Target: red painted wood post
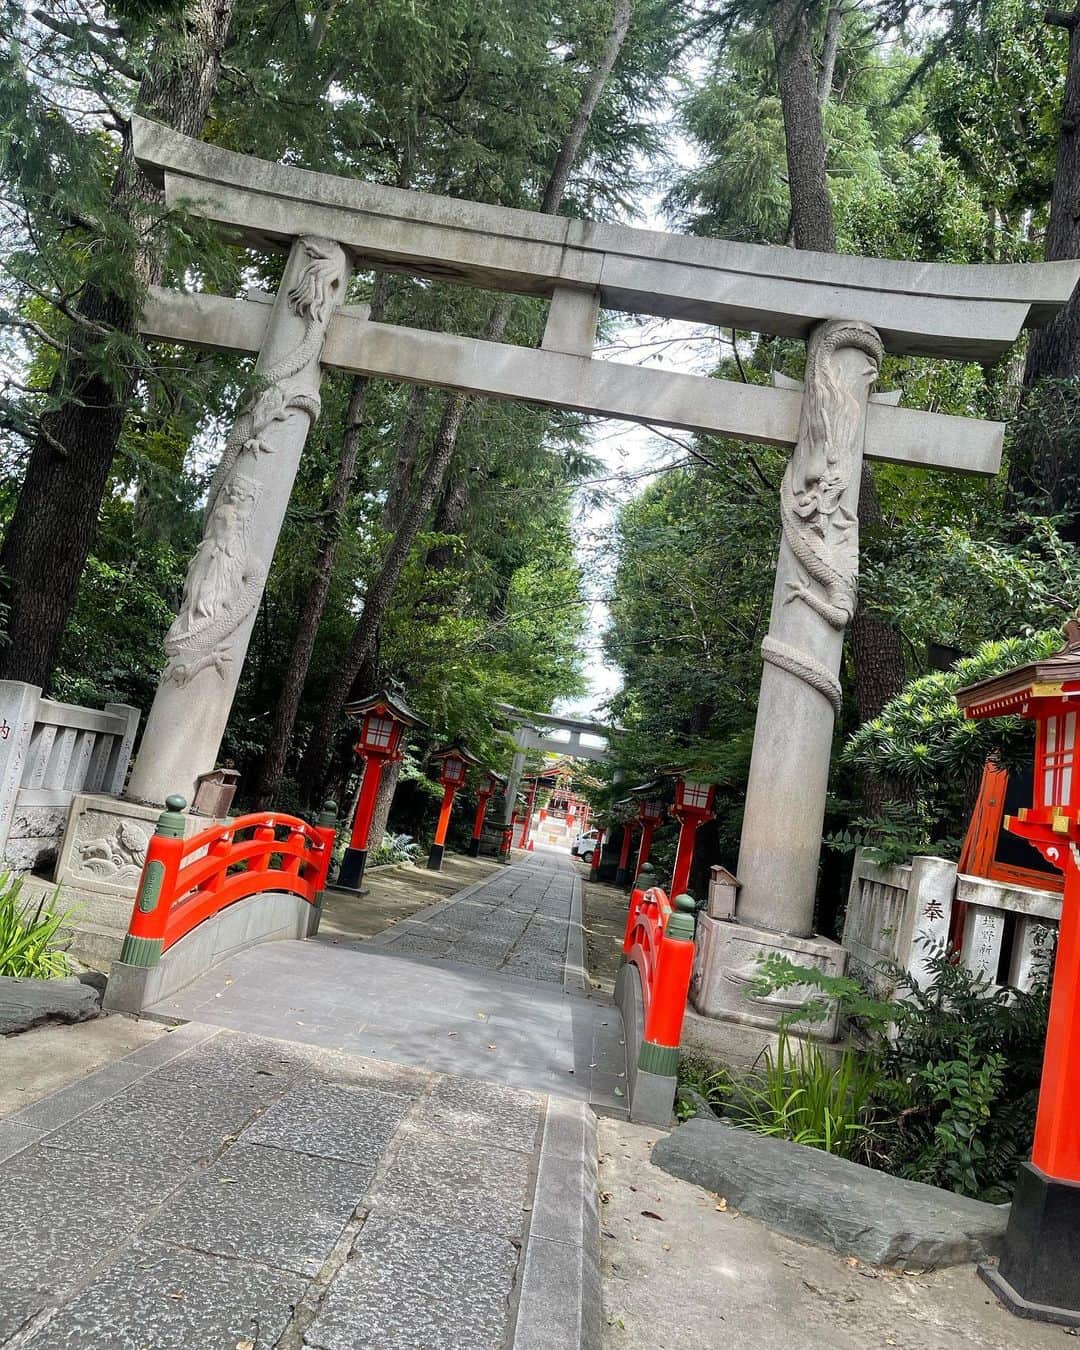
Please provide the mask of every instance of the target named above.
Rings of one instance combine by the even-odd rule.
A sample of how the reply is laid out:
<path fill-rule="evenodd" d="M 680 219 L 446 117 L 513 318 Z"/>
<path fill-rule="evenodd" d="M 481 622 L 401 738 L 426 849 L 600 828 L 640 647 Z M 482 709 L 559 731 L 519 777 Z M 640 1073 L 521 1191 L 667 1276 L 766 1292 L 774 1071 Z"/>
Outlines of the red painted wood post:
<path fill-rule="evenodd" d="M 158 965 L 164 946 L 164 936 L 184 847 L 186 799 L 176 795 L 166 798 L 166 809 L 159 815 L 154 835 L 150 839 L 128 930 L 121 948 L 120 961 L 131 966 L 152 967 Z"/>
<path fill-rule="evenodd" d="M 696 814 L 688 815 L 683 816 L 681 822 L 671 888 L 671 895 L 679 896 L 684 893 L 688 884 L 692 865 L 697 831 L 704 817 Z"/>
<path fill-rule="evenodd" d="M 252 838 L 261 842 L 266 842 L 268 846 L 265 851 L 255 856 L 252 860 L 251 866 L 253 871 L 266 871 L 270 870 L 271 857 L 276 843 L 276 832 L 273 823 L 264 823 L 255 827 Z"/>
<path fill-rule="evenodd" d="M 602 828 L 598 830 L 596 843 L 591 857 L 590 870 L 590 881 L 595 882 L 598 880 L 606 831 L 606 829 Z"/>
<path fill-rule="evenodd" d="M 444 786 L 443 796 L 433 842 L 427 863 L 428 870 L 439 871 L 441 869 L 447 832 L 456 789 L 455 785 L 448 783 Z"/>
<path fill-rule="evenodd" d="M 653 834 L 658 822 L 646 819 L 641 825 L 641 836 L 635 871 L 636 877 L 648 863 L 651 852 Z"/>
<path fill-rule="evenodd" d="M 345 852 L 335 884 L 338 888 L 360 892 L 369 846 L 370 831 L 380 782 L 386 757 L 368 752 L 365 757 L 364 772 L 349 844 Z"/>
<path fill-rule="evenodd" d="M 522 834 L 522 847 L 533 852 L 534 846 L 531 838 L 532 822 L 538 788 L 538 779 L 534 778 L 528 802 L 525 821 Z"/>
<path fill-rule="evenodd" d="M 625 885 L 629 879 L 629 863 L 633 833 L 636 822 L 632 821 L 624 823 L 620 852 L 615 879 L 615 884 L 619 886 Z"/>
<path fill-rule="evenodd" d="M 281 869 L 283 873 L 292 876 L 299 877 L 304 864 L 307 850 L 308 830 L 304 825 L 295 825 L 290 827 L 286 841 L 295 852 L 288 852 L 284 854 Z"/>
<path fill-rule="evenodd" d="M 492 790 L 484 789 L 478 793 L 478 804 L 468 852 L 470 856 L 477 857 L 479 856 L 484 824 L 488 805 L 492 795 Z"/>
<path fill-rule="evenodd" d="M 513 838 L 516 830 L 518 819 L 517 809 L 515 808 L 512 813 L 510 822 L 508 826 L 504 827 L 502 843 L 500 847 L 500 856 L 509 856 L 513 845 Z"/>
<path fill-rule="evenodd" d="M 1080 1185 L 1080 872 L 1070 847 L 1063 843 L 1065 885 L 1055 959 L 1053 985 L 1038 1104 L 1032 1162 L 1047 1175 L 1057 1180 Z"/>
<path fill-rule="evenodd" d="M 654 980 L 645 1020 L 644 1037 L 638 1059 L 638 1070 L 671 1077 L 677 1076 L 680 1044 L 694 957 L 695 903 L 690 895 L 680 894 L 673 901 L 674 908 L 668 916 L 660 942 Z"/>

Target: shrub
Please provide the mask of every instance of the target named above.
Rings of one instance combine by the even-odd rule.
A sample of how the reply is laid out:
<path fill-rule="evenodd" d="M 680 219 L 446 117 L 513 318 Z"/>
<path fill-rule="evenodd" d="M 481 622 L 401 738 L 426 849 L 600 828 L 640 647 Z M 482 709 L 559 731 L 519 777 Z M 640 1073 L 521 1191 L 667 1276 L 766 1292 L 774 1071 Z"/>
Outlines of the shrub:
<path fill-rule="evenodd" d="M 813 1022 L 836 1000 L 854 1033 L 864 1038 L 866 1059 L 877 1074 L 866 1117 L 865 1161 L 891 1173 L 999 1204 L 1010 1196 L 1017 1165 L 1030 1155 L 1049 1007 L 1052 950 L 1046 949 L 1044 975 L 1029 993 L 998 987 L 955 960 L 948 948 L 931 948 L 926 961 L 929 980 L 923 989 L 900 967 L 889 967 L 898 995 L 888 1002 L 871 999 L 852 979 L 832 977 L 776 957 L 765 960 L 756 992 L 809 984 L 820 992 L 789 1018 Z"/>
<path fill-rule="evenodd" d="M 1 874 L 0 879 L 0 976 L 42 978 L 68 975 L 70 967 L 65 951 L 60 948 L 61 930 L 69 914 L 57 909 L 58 892 L 49 898 L 42 897 L 36 905 L 21 903 L 22 880 L 11 878 L 10 874 Z"/>
<path fill-rule="evenodd" d="M 875 1094 L 879 1076 L 869 1057 L 849 1045 L 843 1051 L 838 1065 L 829 1064 L 818 1045 L 799 1041 L 794 1049 L 787 1027 L 780 1027 L 776 1052 L 765 1050 L 760 1066 L 735 1085 L 728 1113 L 734 1123 L 763 1135 L 780 1138 L 849 1158 L 867 1157 L 876 1114 Z"/>
<path fill-rule="evenodd" d="M 973 657 L 960 661 L 948 671 L 927 674 L 909 683 L 876 717 L 863 724 L 846 742 L 842 761 L 878 782 L 891 803 L 879 819 L 857 822 L 855 830 L 827 841 L 843 849 L 870 842 L 891 862 L 909 860 L 914 852 L 937 852 L 953 857 L 967 826 L 984 763 L 992 755 L 1007 766 L 1031 761 L 1032 727 L 1019 717 L 968 720 L 955 702 L 955 690 L 1022 663 L 1047 656 L 1061 647 L 1061 634 L 1047 631 L 1032 636 L 984 643 Z"/>
<path fill-rule="evenodd" d="M 687 1055 L 680 1058 L 677 1082 L 675 1112 L 677 1119 L 683 1121 L 693 1117 L 702 1102 L 718 1113 L 725 1104 L 731 1089 L 732 1080 L 729 1072 L 701 1055 Z"/>
<path fill-rule="evenodd" d="M 416 861 L 421 855 L 420 845 L 409 834 L 385 834 L 380 844 L 372 850 L 368 861 L 369 866 L 390 865 Z"/>

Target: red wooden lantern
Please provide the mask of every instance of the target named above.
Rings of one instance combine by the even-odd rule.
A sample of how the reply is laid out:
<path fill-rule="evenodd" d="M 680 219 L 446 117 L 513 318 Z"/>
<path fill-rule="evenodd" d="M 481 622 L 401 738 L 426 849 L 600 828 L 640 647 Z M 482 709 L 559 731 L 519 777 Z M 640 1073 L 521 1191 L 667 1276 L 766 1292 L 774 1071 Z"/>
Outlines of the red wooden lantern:
<path fill-rule="evenodd" d="M 630 789 L 630 795 L 638 800 L 638 819 L 641 831 L 640 842 L 632 880 L 636 878 L 648 861 L 651 853 L 653 835 L 656 829 L 664 820 L 666 809 L 662 795 L 664 784 L 662 779 L 657 778 Z"/>
<path fill-rule="evenodd" d="M 456 745 L 433 752 L 429 757 L 429 761 L 438 768 L 439 774 L 438 780 L 444 791 L 434 838 L 427 864 L 428 870 L 441 871 L 447 831 L 454 797 L 458 789 L 464 785 L 469 767 L 480 765 L 479 759 L 462 746 Z"/>
<path fill-rule="evenodd" d="M 685 893 L 689 880 L 697 831 L 702 823 L 713 815 L 716 786 L 704 781 L 698 773 L 688 769 L 673 769 L 665 772 L 675 779 L 675 801 L 671 812 L 681 824 L 671 888 L 672 898 Z"/>
<path fill-rule="evenodd" d="M 355 812 L 349 845 L 345 852 L 335 886 L 360 893 L 369 845 L 369 835 L 383 769 L 387 763 L 401 757 L 405 731 L 424 725 L 423 720 L 408 707 L 400 696 L 383 691 L 345 706 L 345 714 L 360 720 L 359 738 L 354 748 L 364 763 L 363 778 Z"/>
<path fill-rule="evenodd" d="M 479 856 L 486 813 L 489 803 L 493 797 L 505 791 L 507 784 L 507 779 L 491 770 L 487 770 L 477 798 L 478 802 L 473 831 L 468 850 L 470 856 Z"/>
<path fill-rule="evenodd" d="M 1080 709 L 1080 622 L 1074 619 L 1066 625 L 1066 645 L 1056 654 L 957 691 L 956 700 L 970 718 L 987 718 L 1014 714 L 1036 722 L 1034 802 L 1006 820 L 1006 828 L 1030 842 L 1064 877 L 1064 889 L 1032 1159 L 1020 1167 L 1000 1265 L 980 1268 L 980 1274 L 1008 1306 L 1026 1316 L 1075 1324 L 1080 1321 L 1080 1266 L 1075 1259 L 1075 1233 L 1080 1230 L 1080 851 L 1080 767 L 1077 763 L 1078 713 Z"/>

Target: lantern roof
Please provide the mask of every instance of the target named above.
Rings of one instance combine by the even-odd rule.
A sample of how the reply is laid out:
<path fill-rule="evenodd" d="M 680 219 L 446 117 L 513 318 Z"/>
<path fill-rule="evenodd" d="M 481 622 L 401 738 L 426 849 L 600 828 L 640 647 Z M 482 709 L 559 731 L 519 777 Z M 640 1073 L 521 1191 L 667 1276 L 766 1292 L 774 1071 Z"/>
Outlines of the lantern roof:
<path fill-rule="evenodd" d="M 507 776 L 503 775 L 492 769 L 489 768 L 485 770 L 485 775 L 498 785 L 504 790 L 508 784 L 508 780 Z"/>
<path fill-rule="evenodd" d="M 451 758 L 460 758 L 467 766 L 474 767 L 481 765 L 481 760 L 458 742 L 431 752 L 428 757 L 430 763 L 440 763 Z"/>
<path fill-rule="evenodd" d="M 661 797 L 668 788 L 668 784 L 665 780 L 666 775 L 660 775 L 638 785 L 629 788 L 628 792 L 632 797 L 645 798 Z"/>
<path fill-rule="evenodd" d="M 690 781 L 706 783 L 710 785 L 716 785 L 716 774 L 715 770 L 702 766 L 694 765 L 683 765 L 679 766 L 669 766 L 658 771 L 661 778 L 685 779 Z"/>
<path fill-rule="evenodd" d="M 359 718 L 370 712 L 385 712 L 408 727 L 420 727 L 428 725 L 422 718 L 408 707 L 400 693 L 385 689 L 347 704 L 344 709 L 346 715 Z"/>
<path fill-rule="evenodd" d="M 1012 714 L 1031 716 L 1031 702 L 1042 699 L 1057 698 L 1080 693 L 1080 619 L 1072 618 L 1064 626 L 1065 643 L 1059 651 L 1048 657 L 1024 664 L 959 689 L 955 694 L 956 702 L 969 718 L 997 717 Z"/>

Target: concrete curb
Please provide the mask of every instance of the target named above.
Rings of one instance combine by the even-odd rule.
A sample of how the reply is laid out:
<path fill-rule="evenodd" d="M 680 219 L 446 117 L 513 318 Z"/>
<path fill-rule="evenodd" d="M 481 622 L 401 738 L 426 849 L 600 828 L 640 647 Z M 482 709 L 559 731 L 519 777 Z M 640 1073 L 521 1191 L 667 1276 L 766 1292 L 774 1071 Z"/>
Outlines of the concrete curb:
<path fill-rule="evenodd" d="M 581 878 L 574 874 L 564 967 L 563 991 L 570 994 L 585 994 L 589 992 L 590 986 L 585 966 L 583 923 L 583 888 Z"/>
<path fill-rule="evenodd" d="M 526 1243 L 511 1350 L 600 1350 L 602 1337 L 600 1238 L 597 1173 L 598 1153 L 596 1117 L 586 1104 L 549 1096 L 539 1159 L 532 1213 Z"/>

